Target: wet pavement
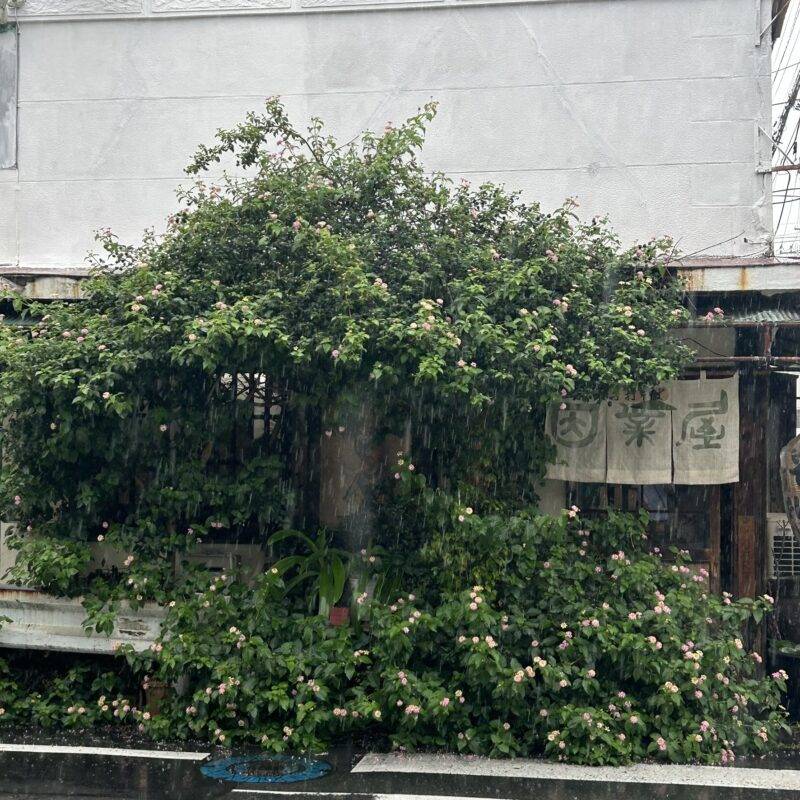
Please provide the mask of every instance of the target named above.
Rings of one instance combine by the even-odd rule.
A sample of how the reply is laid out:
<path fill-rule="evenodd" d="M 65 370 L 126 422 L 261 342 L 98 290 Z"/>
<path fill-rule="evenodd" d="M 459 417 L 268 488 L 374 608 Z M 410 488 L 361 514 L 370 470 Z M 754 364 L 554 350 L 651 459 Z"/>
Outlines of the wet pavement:
<path fill-rule="evenodd" d="M 800 778 L 800 758 L 780 759 L 778 763 L 756 762 L 751 765 L 758 771 L 775 765 L 781 769 L 744 775 L 760 785 L 747 788 L 731 786 L 702 786 L 709 774 L 736 783 L 735 774 L 721 767 L 708 771 L 670 772 L 672 784 L 569 779 L 556 777 L 563 768 L 553 764 L 553 770 L 542 762 L 522 762 L 515 768 L 508 762 L 430 756 L 384 761 L 381 756 L 363 759 L 364 753 L 345 747 L 321 756 L 334 767 L 328 775 L 311 781 L 291 784 L 247 784 L 215 780 L 201 775 L 203 753 L 186 760 L 181 753 L 141 751 L 138 758 L 128 754 L 0 751 L 0 799 L 5 800 L 45 800 L 65 798 L 83 798 L 95 800 L 201 800 L 224 798 L 231 800 L 326 800 L 371 800 L 403 800 L 485 798 L 508 800 L 645 800 L 800 800 L 800 788 L 784 788 Z M 543 770 L 553 773 L 553 778 L 522 777 Z M 513 776 L 501 775 L 503 771 L 518 773 Z"/>

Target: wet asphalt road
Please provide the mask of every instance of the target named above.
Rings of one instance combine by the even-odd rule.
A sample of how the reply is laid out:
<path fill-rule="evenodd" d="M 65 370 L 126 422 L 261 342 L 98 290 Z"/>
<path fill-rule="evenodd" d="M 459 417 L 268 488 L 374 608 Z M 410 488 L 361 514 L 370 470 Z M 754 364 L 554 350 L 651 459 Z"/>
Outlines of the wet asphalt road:
<path fill-rule="evenodd" d="M 100 755 L 77 755 L 10 752 L 0 752 L 0 799 L 5 800 L 58 800 L 62 798 L 83 798 L 95 800 L 210 800 L 215 797 L 233 800 L 348 800 L 421 800 L 425 798 L 498 798 L 512 800 L 651 800 L 800 800 L 800 792 L 770 789 L 713 788 L 693 785 L 686 786 L 587 782 L 571 780 L 542 780 L 448 774 L 352 773 L 351 768 L 361 759 L 361 754 L 344 749 L 323 756 L 334 766 L 330 774 L 310 782 L 287 785 L 261 784 L 256 786 L 219 781 L 204 777 L 200 771 L 201 763 L 157 758 L 135 758 Z"/>

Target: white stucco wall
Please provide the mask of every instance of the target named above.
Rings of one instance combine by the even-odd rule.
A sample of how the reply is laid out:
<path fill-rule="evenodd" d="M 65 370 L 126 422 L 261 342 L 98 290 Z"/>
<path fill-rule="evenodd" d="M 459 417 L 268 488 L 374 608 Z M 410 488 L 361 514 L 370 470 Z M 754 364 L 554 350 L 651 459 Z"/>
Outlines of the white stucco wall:
<path fill-rule="evenodd" d="M 425 152 L 428 166 L 476 181 L 500 181 L 551 209 L 568 196 L 578 196 L 584 215 L 608 213 L 625 241 L 671 232 L 685 251 L 741 255 L 761 252 L 770 233 L 769 176 L 756 174 L 757 165 L 770 161 L 769 141 L 757 129 L 770 130 L 770 0 L 701 0 L 566 0 L 476 4 L 459 0 L 435 3 L 362 2 L 358 0 L 27 0 L 20 12 L 18 169 L 0 170 L 0 264 L 73 266 L 82 263 L 96 227 L 109 226 L 129 241 L 150 225 L 160 231 L 194 145 L 209 140 L 216 128 L 234 123 L 268 95 L 281 94 L 296 118 L 322 115 L 342 138 L 398 120 L 432 97 L 442 103 Z"/>

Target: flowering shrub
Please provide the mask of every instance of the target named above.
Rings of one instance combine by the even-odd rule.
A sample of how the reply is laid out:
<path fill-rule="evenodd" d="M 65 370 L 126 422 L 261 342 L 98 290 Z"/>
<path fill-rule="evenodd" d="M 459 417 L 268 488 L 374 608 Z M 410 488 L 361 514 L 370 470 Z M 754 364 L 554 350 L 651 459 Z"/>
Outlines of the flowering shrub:
<path fill-rule="evenodd" d="M 668 562 L 661 553 L 647 551 L 643 519 L 617 515 L 603 521 L 521 515 L 506 518 L 471 515 L 465 528 L 454 506 L 452 521 L 473 568 L 479 570 L 490 535 L 495 561 L 505 561 L 492 584 L 442 588 L 435 600 L 413 592 L 385 603 L 367 602 L 362 621 L 350 628 L 331 628 L 323 618 L 296 613 L 287 602 L 280 570 L 268 570 L 253 589 L 225 576 L 209 577 L 204 590 L 172 606 L 161 638 L 147 654 L 127 656 L 146 687 L 156 681 L 178 686 L 154 716 L 104 687 L 82 701 L 96 719 L 133 720 L 154 737 L 196 737 L 227 744 L 254 741 L 271 750 L 321 747 L 344 733 L 363 731 L 386 736 L 395 748 L 441 748 L 499 756 L 543 754 L 577 763 L 618 764 L 647 758 L 729 764 L 740 754 L 763 752 L 774 745 L 785 724 L 780 698 L 787 676 L 777 671 L 767 681 L 756 677 L 761 655 L 744 650 L 740 632 L 744 623 L 770 611 L 771 598 L 735 601 L 707 594 L 704 575 L 693 571 L 679 552 Z M 52 716 L 65 725 L 87 724 L 74 699 L 64 698 Z M 10 709 L 13 720 L 39 713 L 29 703 Z"/>
<path fill-rule="evenodd" d="M 173 584 L 172 557 L 206 539 L 263 543 L 279 528 L 315 531 L 319 506 L 319 438 L 344 430 L 349 410 L 368 404 L 378 433 L 409 434 L 420 470 L 434 486 L 462 487 L 491 503 L 530 504 L 545 467 L 544 413 L 547 404 L 564 396 L 595 397 L 645 390 L 677 374 L 689 351 L 666 332 L 684 317 L 680 284 L 671 271 L 672 243 L 659 239 L 625 251 L 603 219 L 580 223 L 573 201 L 549 214 L 497 186 L 453 185 L 444 175 L 427 175 L 418 157 L 433 105 L 400 126 L 340 147 L 314 122 L 306 133 L 292 127 L 278 100 L 199 151 L 188 172 L 204 173 L 223 157 L 234 159 L 248 177 L 226 179 L 217 187 L 199 181 L 186 192 L 164 235 L 131 249 L 106 232 L 99 237 L 105 252 L 79 303 L 40 304 L 12 296 L 17 314 L 31 319 L 31 326 L 0 325 L 0 415 L 4 420 L 0 518 L 18 520 L 20 532 L 41 543 L 23 545 L 15 577 L 60 592 L 79 592 L 85 576 L 89 545 L 98 541 L 160 571 L 140 595 L 158 600 Z M 396 519 L 386 497 L 384 534 L 401 538 L 406 550 L 425 534 L 413 519 Z M 130 563 L 103 576 L 113 591 Z M 68 564 L 41 541 L 69 550 Z M 257 411 L 264 417 L 260 436 L 253 418 Z"/>
<path fill-rule="evenodd" d="M 57 727 L 89 727 L 97 724 L 132 720 L 139 694 L 137 683 L 124 665 L 116 664 L 113 671 L 108 660 L 104 663 L 87 658 L 78 659 L 61 654 L 18 652 L 8 651 L 8 658 L 0 658 L 0 726 L 33 723 L 46 728 Z M 124 694 L 125 688 L 133 690 L 129 697 Z"/>

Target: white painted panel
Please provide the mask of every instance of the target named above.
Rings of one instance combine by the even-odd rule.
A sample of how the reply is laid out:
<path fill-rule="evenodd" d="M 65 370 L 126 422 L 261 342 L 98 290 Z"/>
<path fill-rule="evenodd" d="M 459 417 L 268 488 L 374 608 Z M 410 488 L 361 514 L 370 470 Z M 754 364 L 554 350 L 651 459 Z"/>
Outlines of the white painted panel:
<path fill-rule="evenodd" d="M 762 177 L 754 173 L 752 163 L 745 162 L 738 164 L 727 163 L 721 164 L 700 164 L 692 165 L 689 190 L 691 203 L 696 206 L 721 205 L 745 206 L 758 196 L 761 190 L 760 184 Z"/>
<path fill-rule="evenodd" d="M 630 84 L 618 85 L 599 98 L 592 87 L 534 87 L 438 91 L 440 111 L 429 132 L 424 156 L 429 167 L 449 171 L 483 171 L 557 169 L 744 161 L 753 175 L 754 130 L 752 121 L 691 121 L 680 107 L 665 120 L 662 110 L 668 107 L 667 94 L 680 106 L 681 84 L 653 84 L 654 92 Z M 228 97 L 224 98 L 112 100 L 88 103 L 34 103 L 21 106 L 21 126 L 37 133 L 20 141 L 20 165 L 22 180 L 56 180 L 92 177 L 178 177 L 197 144 L 211 139 L 217 128 L 238 122 L 248 110 L 258 110 L 261 104 L 256 98 Z M 365 127 L 381 129 L 387 120 L 397 120 L 413 113 L 431 97 L 427 92 L 405 91 L 392 94 L 378 93 L 312 94 L 287 98 L 287 107 L 301 120 L 319 114 L 335 133 L 348 140 Z M 719 144 L 725 136 L 724 153 Z"/>
<path fill-rule="evenodd" d="M 23 182 L 97 179 L 104 180 L 136 177 L 148 179 L 170 178 L 175 184 L 184 177 L 184 169 L 198 144 L 211 142 L 218 127 L 235 124 L 257 106 L 254 102 L 240 99 L 200 100 L 115 100 L 90 103 L 88 107 L 81 103 L 40 103 L 22 106 L 20 114 L 22 128 L 36 132 L 36 136 L 25 136 L 20 142 L 20 177 Z M 91 116 L 91 124 L 87 124 L 87 111 Z M 164 125 L 165 117 L 170 119 L 170 125 Z"/>
<path fill-rule="evenodd" d="M 7 264 L 15 262 L 17 247 L 16 229 L 17 217 L 17 201 L 18 195 L 16 183 L 10 182 L 0 182 L 0 264 Z"/>
<path fill-rule="evenodd" d="M 21 93 L 24 101 L 94 97 L 263 95 L 342 90 L 468 88 L 487 86 L 636 82 L 681 78 L 751 76 L 755 70 L 749 26 L 743 23 L 753 17 L 750 1 L 732 0 L 732 6 L 747 7 L 745 16 L 732 10 L 726 14 L 746 29 L 733 39 L 695 37 L 687 12 L 695 5 L 706 6 L 710 0 L 607 0 L 590 4 L 557 2 L 451 9 L 404 9 L 376 12 L 279 16 L 106 21 L 79 26 L 53 23 L 27 29 Z"/>
<path fill-rule="evenodd" d="M 19 233 L 20 263 L 26 265 L 78 266 L 83 264 L 88 250 L 97 248 L 93 238 L 94 231 L 103 227 L 112 227 L 124 241 L 138 241 L 145 228 L 155 226 L 157 230 L 164 230 L 166 215 L 177 206 L 174 194 L 175 181 L 103 181 L 47 182 L 21 185 L 19 195 Z"/>
<path fill-rule="evenodd" d="M 653 236 L 671 235 L 685 254 L 703 250 L 704 255 L 732 254 L 737 255 L 753 254 L 756 248 L 744 241 L 747 235 L 756 236 L 762 228 L 751 219 L 744 228 L 744 221 L 754 213 L 747 207 L 713 205 L 694 207 L 691 202 L 691 184 L 695 165 L 685 165 L 633 167 L 598 167 L 594 165 L 573 171 L 561 170 L 497 173 L 474 173 L 466 175 L 476 184 L 486 181 L 504 184 L 509 188 L 521 190 L 526 198 L 539 201 L 546 211 L 561 204 L 566 196 L 576 196 L 580 203 L 578 212 L 584 220 L 596 216 L 607 216 L 624 243 L 647 239 Z M 728 180 L 727 174 L 734 176 L 747 165 L 732 164 L 720 180 Z"/>

